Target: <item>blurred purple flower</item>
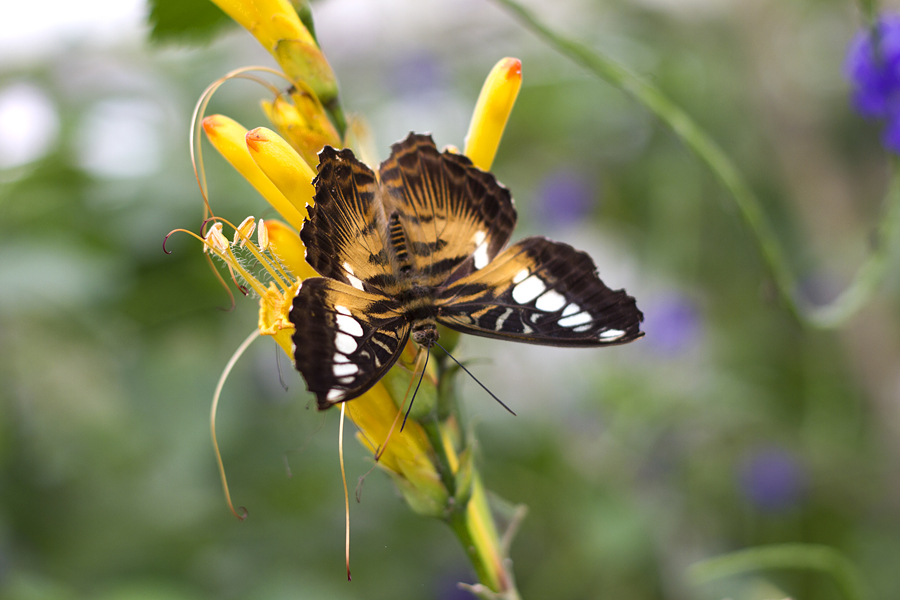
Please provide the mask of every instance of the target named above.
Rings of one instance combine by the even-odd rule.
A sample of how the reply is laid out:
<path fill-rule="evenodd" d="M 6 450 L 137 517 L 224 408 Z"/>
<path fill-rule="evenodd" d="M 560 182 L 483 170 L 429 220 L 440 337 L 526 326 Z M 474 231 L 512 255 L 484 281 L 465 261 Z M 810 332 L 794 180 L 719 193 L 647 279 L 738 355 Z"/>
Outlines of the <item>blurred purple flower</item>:
<path fill-rule="evenodd" d="M 845 74 L 854 87 L 852 99 L 855 107 L 863 117 L 875 119 L 883 119 L 886 124 L 882 140 L 885 147 L 894 152 L 900 154 L 900 15 L 891 14 L 882 16 L 875 25 L 874 30 L 867 30 L 859 32 L 850 43 L 845 64 Z"/>
<path fill-rule="evenodd" d="M 430 53 L 423 52 L 417 54 L 405 56 L 398 60 L 391 72 L 390 80 L 395 93 L 402 97 L 413 98 L 419 98 L 435 91 L 442 90 L 445 86 L 445 77 L 438 59 Z"/>
<path fill-rule="evenodd" d="M 761 510 L 773 512 L 780 511 L 794 507 L 800 500 L 806 488 L 806 473 L 795 455 L 781 448 L 768 447 L 755 450 L 743 460 L 739 470 L 739 481 L 742 492 L 749 501 Z"/>
<path fill-rule="evenodd" d="M 673 294 L 656 300 L 645 309 L 645 322 L 644 329 L 647 333 L 647 343 L 660 352 L 667 355 L 674 355 L 684 351 L 699 338 L 701 323 L 700 315 L 694 303 L 684 296 Z"/>
<path fill-rule="evenodd" d="M 578 222 L 583 219 L 590 209 L 594 199 L 594 191 L 589 183 L 579 173 L 566 169 L 552 172 L 543 179 L 539 185 L 537 196 L 537 216 L 541 222 L 550 226 L 555 225 L 570 225 Z"/>

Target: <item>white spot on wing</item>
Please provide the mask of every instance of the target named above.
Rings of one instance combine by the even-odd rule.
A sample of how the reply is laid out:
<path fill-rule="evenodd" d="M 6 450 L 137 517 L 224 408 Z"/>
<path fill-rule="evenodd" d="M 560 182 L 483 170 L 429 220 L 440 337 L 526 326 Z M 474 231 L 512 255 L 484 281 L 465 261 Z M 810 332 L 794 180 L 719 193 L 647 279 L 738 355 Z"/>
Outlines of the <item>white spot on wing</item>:
<path fill-rule="evenodd" d="M 333 357 L 333 362 L 338 363 L 349 363 L 350 359 L 346 356 L 343 354 L 336 352 Z"/>
<path fill-rule="evenodd" d="M 359 369 L 357 365 L 353 363 L 341 363 L 333 365 L 333 372 L 336 377 L 340 377 L 357 373 Z"/>
<path fill-rule="evenodd" d="M 581 307 L 575 303 L 573 303 L 568 305 L 562 314 L 562 317 L 567 317 L 575 314 L 581 311 Z"/>
<path fill-rule="evenodd" d="M 536 276 L 532 275 L 516 285 L 513 289 L 512 296 L 515 301 L 520 304 L 527 304 L 546 290 L 545 284 Z"/>
<path fill-rule="evenodd" d="M 611 341 L 619 338 L 625 335 L 625 331 L 615 329 L 611 329 L 602 332 L 598 335 L 599 339 L 604 340 Z"/>
<path fill-rule="evenodd" d="M 345 376 L 347 377 L 342 377 L 337 379 L 338 382 L 342 384 L 348 384 L 353 382 L 354 378 L 353 376 Z"/>
<path fill-rule="evenodd" d="M 514 276 L 513 281 L 514 284 L 518 284 L 528 277 L 529 273 L 528 269 L 522 269 Z"/>
<path fill-rule="evenodd" d="M 593 325 L 592 323 L 586 323 L 588 324 L 578 326 L 573 328 L 573 331 L 576 332 L 580 333 L 585 332 L 591 329 Z"/>
<path fill-rule="evenodd" d="M 337 389 L 330 389 L 326 397 L 327 401 L 334 402 L 340 400 L 345 395 L 344 391 Z"/>
<path fill-rule="evenodd" d="M 485 231 L 477 231 L 473 237 L 473 242 L 477 245 L 473 255 L 474 268 L 477 270 L 484 268 L 489 262 L 488 249 L 488 245 L 485 241 L 486 235 Z"/>
<path fill-rule="evenodd" d="M 348 262 L 344 262 L 342 266 L 346 273 L 348 280 L 353 287 L 359 290 L 363 290 L 363 284 L 361 280 L 355 276 L 355 274 L 352 268 Z"/>
<path fill-rule="evenodd" d="M 495 331 L 501 331 L 506 320 L 512 312 L 512 308 L 507 308 L 503 314 L 497 319 L 495 326 Z"/>
<path fill-rule="evenodd" d="M 539 310 L 547 312 L 553 312 L 557 311 L 567 304 L 564 296 L 554 290 L 549 290 L 543 294 L 537 299 L 536 308 Z"/>
<path fill-rule="evenodd" d="M 581 325 L 590 324 L 592 321 L 592 317 L 586 312 L 579 312 L 579 313 L 563 318 L 558 321 L 558 325 L 565 327 L 576 327 Z"/>
<path fill-rule="evenodd" d="M 335 317 L 336 324 L 339 330 L 351 336 L 360 337 L 363 335 L 363 329 L 359 322 L 353 317 L 342 314 L 337 314 Z"/>
<path fill-rule="evenodd" d="M 356 340 L 351 336 L 341 332 L 335 334 L 335 348 L 341 353 L 349 355 L 356 351 L 358 346 Z"/>

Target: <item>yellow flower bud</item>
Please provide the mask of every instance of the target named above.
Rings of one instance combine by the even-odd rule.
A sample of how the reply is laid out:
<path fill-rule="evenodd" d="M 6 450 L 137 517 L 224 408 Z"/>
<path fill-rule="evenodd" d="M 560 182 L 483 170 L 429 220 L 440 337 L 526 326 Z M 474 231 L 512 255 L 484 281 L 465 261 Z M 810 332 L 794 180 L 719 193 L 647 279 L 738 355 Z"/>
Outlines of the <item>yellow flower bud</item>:
<path fill-rule="evenodd" d="M 486 171 L 490 170 L 501 138 L 521 85 L 521 62 L 514 58 L 504 58 L 496 64 L 488 76 L 479 96 L 465 141 L 465 154 L 479 168 Z"/>
<path fill-rule="evenodd" d="M 272 102 L 262 102 L 263 108 L 267 116 L 281 134 L 298 152 L 308 165 L 318 165 L 318 152 L 326 145 L 341 147 L 340 137 L 325 112 L 315 95 L 310 92 L 295 92 L 291 94 L 292 103 L 279 96 Z"/>
<path fill-rule="evenodd" d="M 307 214 L 306 205 L 314 202 L 315 191 L 312 182 L 316 173 L 289 144 L 272 130 L 260 127 L 250 131 L 245 136 L 247 148 L 252 159 L 261 170 L 297 211 L 301 212 L 304 216 Z"/>
<path fill-rule="evenodd" d="M 294 82 L 307 84 L 325 105 L 336 99 L 338 91 L 335 75 L 311 34 L 303 24 L 291 3 L 287 0 L 213 0 L 222 10 L 257 38 L 263 47 L 273 55 L 289 78 Z"/>
<path fill-rule="evenodd" d="M 301 205 L 302 211 L 293 206 L 256 164 L 247 149 L 246 140 L 247 130 L 235 121 L 222 115 L 213 115 L 205 118 L 202 123 L 207 137 L 212 144 L 222 155 L 279 213 L 289 223 L 296 228 L 301 228 L 305 213 L 305 205 Z"/>

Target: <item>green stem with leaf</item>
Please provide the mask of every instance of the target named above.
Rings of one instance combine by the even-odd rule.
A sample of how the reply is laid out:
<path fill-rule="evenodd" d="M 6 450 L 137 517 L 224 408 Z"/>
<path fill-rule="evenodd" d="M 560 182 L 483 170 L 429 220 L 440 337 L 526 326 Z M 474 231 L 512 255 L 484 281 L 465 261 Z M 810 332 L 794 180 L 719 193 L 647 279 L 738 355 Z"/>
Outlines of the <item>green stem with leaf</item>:
<path fill-rule="evenodd" d="M 795 278 L 792 274 L 783 250 L 756 196 L 745 181 L 734 163 L 715 141 L 682 109 L 669 99 L 656 87 L 615 61 L 579 42 L 562 36 L 538 21 L 532 13 L 514 0 L 495 0 L 511 11 L 517 19 L 561 53 L 608 83 L 632 96 L 670 128 L 710 169 L 730 195 L 753 236 L 778 292 L 788 310 L 800 323 L 814 328 L 829 329 L 841 326 L 861 307 L 867 303 L 883 281 L 900 229 L 900 187 L 896 171 L 886 199 L 885 215 L 877 230 L 874 248 L 846 290 L 830 305 L 818 307 L 809 305 L 797 296 Z"/>
<path fill-rule="evenodd" d="M 830 574 L 847 600 L 863 600 L 867 597 L 864 586 L 853 564 L 833 548 L 814 544 L 783 544 L 748 549 L 720 556 L 697 563 L 692 566 L 690 572 L 691 579 L 696 583 L 705 583 L 712 580 L 759 570 L 782 569 L 808 569 Z"/>

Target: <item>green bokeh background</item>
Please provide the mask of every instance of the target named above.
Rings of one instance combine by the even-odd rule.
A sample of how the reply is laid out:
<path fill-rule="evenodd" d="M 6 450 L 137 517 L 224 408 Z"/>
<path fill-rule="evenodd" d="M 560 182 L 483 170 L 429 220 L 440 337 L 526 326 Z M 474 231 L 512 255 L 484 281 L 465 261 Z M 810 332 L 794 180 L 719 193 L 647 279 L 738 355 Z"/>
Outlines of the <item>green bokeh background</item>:
<path fill-rule="evenodd" d="M 835 333 L 800 328 L 777 299 L 752 237 L 725 191 L 678 139 L 631 99 L 579 69 L 527 32 L 499 7 L 483 0 L 433 2 L 325 0 L 314 4 L 319 39 L 340 80 L 345 108 L 368 118 L 381 153 L 411 130 L 433 132 L 439 145 L 461 145 L 478 90 L 490 67 L 504 55 L 523 59 L 524 84 L 493 170 L 514 193 L 520 217 L 516 238 L 540 233 L 590 251 L 609 285 L 628 288 L 646 314 L 646 338 L 630 346 L 597 351 L 560 350 L 467 339 L 458 348 L 484 382 L 520 414 L 511 418 L 471 382 L 460 382 L 480 443 L 480 467 L 502 517 L 513 503 L 530 508 L 510 551 L 522 597 L 696 600 L 838 599 L 838 589 L 827 575 L 802 571 L 768 571 L 698 585 L 687 576 L 691 563 L 735 550 L 777 542 L 831 545 L 856 564 L 873 600 L 900 598 L 900 352 L 897 257 L 874 300 Z M 137 40 L 111 46 L 76 45 L 0 72 L 0 92 L 24 84 L 39 89 L 55 108 L 60 133 L 43 156 L 0 173 L 0 598 L 138 600 L 214 598 L 466 598 L 454 584 L 473 579 L 464 554 L 445 525 L 411 514 L 384 475 L 371 473 L 353 513 L 352 584 L 343 577 L 343 500 L 337 454 L 337 413 L 316 413 L 300 378 L 279 355 L 270 340 L 258 341 L 228 380 L 219 417 L 219 436 L 234 498 L 251 516 L 239 523 L 226 511 L 206 425 L 212 389 L 227 359 L 256 323 L 256 302 L 239 298 L 233 312 L 193 239 L 175 235 L 164 255 L 161 240 L 174 227 L 200 228 L 201 204 L 187 149 L 190 112 L 204 87 L 233 68 L 273 62 L 246 32 L 228 26 L 208 45 Z M 891 169 L 876 127 L 853 114 L 841 70 L 845 49 L 862 20 L 854 3 L 829 1 L 640 1 L 533 3 L 541 19 L 648 77 L 701 124 L 734 159 L 759 196 L 808 298 L 825 303 L 844 287 L 869 251 Z M 262 199 L 207 147 L 210 188 L 216 212 L 231 219 L 274 216 Z M 257 104 L 267 93 L 250 82 L 234 82 L 224 87 L 210 107 L 251 127 L 267 124 Z M 371 468 L 365 454 L 352 441 L 346 447 L 351 483 Z M 158 17 L 165 34 L 192 22 L 189 13 Z M 115 137 L 141 141 L 118 154 Z M 202 38 L 217 19 L 197 16 Z"/>

